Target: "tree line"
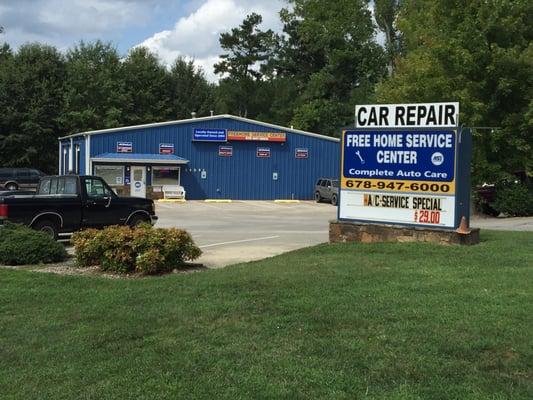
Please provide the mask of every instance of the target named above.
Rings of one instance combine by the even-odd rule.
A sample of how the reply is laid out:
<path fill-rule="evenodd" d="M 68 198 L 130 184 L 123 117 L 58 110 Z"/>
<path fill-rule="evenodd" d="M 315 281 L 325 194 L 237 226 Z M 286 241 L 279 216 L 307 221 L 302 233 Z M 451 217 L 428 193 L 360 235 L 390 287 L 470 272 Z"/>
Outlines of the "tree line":
<path fill-rule="evenodd" d="M 35 166 L 51 173 L 56 167 L 57 137 L 74 132 L 186 118 L 194 112 L 199 116 L 228 113 L 328 135 L 338 135 L 341 127 L 353 125 L 355 104 L 369 103 L 459 101 L 461 105 L 460 119 L 464 125 L 474 127 L 475 147 L 473 169 L 475 182 L 494 181 L 521 172 L 529 175 L 533 169 L 533 89 L 532 2 L 525 0 L 475 0 L 468 2 L 441 0 L 342 0 L 327 2 L 319 0 L 288 0 L 290 6 L 279 11 L 283 31 L 279 33 L 261 29 L 262 16 L 254 13 L 246 17 L 240 25 L 222 34 L 219 39 L 223 53 L 214 68 L 220 79 L 216 84 L 208 82 L 203 71 L 190 61 L 179 57 L 168 67 L 145 48 L 134 48 L 123 58 L 111 44 L 101 42 L 79 43 L 65 53 L 45 44 L 25 44 L 15 51 L 5 44 L 0 49 L 0 158 L 3 166 Z"/>

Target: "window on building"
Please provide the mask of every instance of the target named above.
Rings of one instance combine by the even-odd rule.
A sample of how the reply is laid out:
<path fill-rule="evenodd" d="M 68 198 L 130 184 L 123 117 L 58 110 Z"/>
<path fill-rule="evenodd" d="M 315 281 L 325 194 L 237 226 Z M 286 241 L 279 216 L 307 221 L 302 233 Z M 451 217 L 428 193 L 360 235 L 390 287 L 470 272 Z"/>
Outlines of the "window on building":
<path fill-rule="evenodd" d="M 152 167 L 152 186 L 177 185 L 179 185 L 180 179 L 180 167 Z"/>
<path fill-rule="evenodd" d="M 94 168 L 94 174 L 104 179 L 107 184 L 111 186 L 120 186 L 124 184 L 124 166 L 96 165 Z"/>

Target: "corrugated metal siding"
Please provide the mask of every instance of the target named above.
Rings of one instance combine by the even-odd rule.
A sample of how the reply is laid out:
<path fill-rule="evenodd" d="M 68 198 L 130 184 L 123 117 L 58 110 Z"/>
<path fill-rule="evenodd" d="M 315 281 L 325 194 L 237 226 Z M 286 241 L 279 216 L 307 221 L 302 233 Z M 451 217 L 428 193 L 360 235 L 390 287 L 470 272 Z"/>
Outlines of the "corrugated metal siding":
<path fill-rule="evenodd" d="M 264 142 L 245 142 L 233 141 L 226 143 L 192 142 L 192 133 L 194 128 L 215 128 L 239 131 L 273 132 L 272 128 L 226 118 L 216 120 L 196 122 L 178 125 L 172 125 L 93 135 L 91 139 L 91 157 L 108 152 L 116 152 L 117 141 L 133 142 L 133 153 L 159 154 L 159 143 L 174 143 L 176 155 L 190 160 L 189 164 L 181 169 L 181 184 L 186 188 L 188 199 L 225 198 L 248 200 L 271 199 L 312 199 L 315 180 L 320 177 L 337 177 L 339 172 L 339 143 L 333 141 L 286 131 L 287 139 L 286 143 Z M 233 147 L 233 157 L 219 157 L 218 152 L 219 145 L 229 145 Z M 256 147 L 271 147 L 271 158 L 256 158 Z M 308 159 L 295 159 L 295 148 L 307 148 L 309 152 Z M 201 179 L 201 170 L 206 170 L 207 179 Z M 278 181 L 273 180 L 273 172 L 278 173 Z"/>

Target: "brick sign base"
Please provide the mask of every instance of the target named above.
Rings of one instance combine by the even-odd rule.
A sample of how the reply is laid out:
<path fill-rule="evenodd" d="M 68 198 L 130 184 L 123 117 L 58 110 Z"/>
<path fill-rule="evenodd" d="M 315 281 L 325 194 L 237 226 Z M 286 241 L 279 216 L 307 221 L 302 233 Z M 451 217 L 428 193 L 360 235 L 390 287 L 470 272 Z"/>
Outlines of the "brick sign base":
<path fill-rule="evenodd" d="M 330 221 L 329 234 L 330 243 L 358 242 L 365 243 L 392 242 L 425 242 L 450 245 L 452 244 L 469 245 L 479 244 L 479 228 L 471 228 L 469 233 L 459 233 L 455 231 L 424 228 L 416 227 L 412 228 L 402 227 L 391 225 L 385 225 L 354 223 L 334 220 L 336 221 Z"/>

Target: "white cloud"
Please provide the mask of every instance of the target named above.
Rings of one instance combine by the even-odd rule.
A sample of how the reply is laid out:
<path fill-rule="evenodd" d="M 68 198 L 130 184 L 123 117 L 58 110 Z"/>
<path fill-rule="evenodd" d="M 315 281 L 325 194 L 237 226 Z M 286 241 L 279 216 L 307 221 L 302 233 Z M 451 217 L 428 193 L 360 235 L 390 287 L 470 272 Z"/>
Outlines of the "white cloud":
<path fill-rule="evenodd" d="M 238 26 L 248 14 L 255 12 L 263 16 L 262 29 L 272 29 L 278 32 L 281 28 L 278 11 L 287 4 L 282 0 L 206 0 L 194 11 L 187 16 L 179 19 L 172 30 L 167 30 L 156 33 L 138 45 L 148 48 L 158 54 L 165 63 L 171 64 L 178 55 L 195 60 L 196 65 L 201 66 L 204 70 L 208 79 L 214 82 L 217 78 L 213 71 L 213 64 L 218 61 L 218 57 L 222 52 L 219 43 L 219 37 L 221 33 Z"/>
<path fill-rule="evenodd" d="M 63 0 L 49 0 L 46 8 L 41 9 L 40 14 L 40 22 L 54 27 L 57 31 L 64 32 L 74 32 L 81 29 L 86 33 L 97 33 L 119 28 L 126 26 L 137 19 L 143 19 L 143 12 L 144 7 L 140 4 L 130 3 L 126 1 L 86 0 L 73 0 L 66 2 Z"/>
<path fill-rule="evenodd" d="M 9 0 L 0 6 L 0 23 L 5 29 L 5 33 L 0 39 L 8 42 L 11 46 L 16 47 L 26 42 L 37 41 L 65 48 L 82 39 L 90 40 L 99 38 L 105 40 L 108 35 L 130 27 L 142 25 L 151 15 L 151 10 L 156 3 L 164 0 L 13 0 Z"/>

